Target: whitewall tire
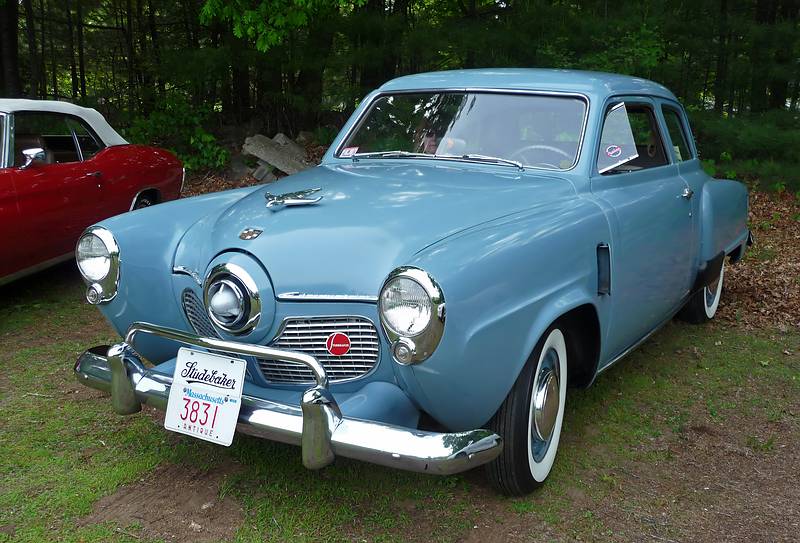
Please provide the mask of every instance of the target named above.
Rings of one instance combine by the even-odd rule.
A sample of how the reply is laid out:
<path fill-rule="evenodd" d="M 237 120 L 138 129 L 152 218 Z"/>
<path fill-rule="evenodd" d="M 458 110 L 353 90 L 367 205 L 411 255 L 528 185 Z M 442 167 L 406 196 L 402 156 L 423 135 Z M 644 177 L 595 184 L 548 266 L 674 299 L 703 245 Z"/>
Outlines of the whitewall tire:
<path fill-rule="evenodd" d="M 566 397 L 567 375 L 567 349 L 564 334 L 558 327 L 550 327 L 537 345 L 504 402 L 489 424 L 504 440 L 504 449 L 499 457 L 486 466 L 491 483 L 506 495 L 523 495 L 529 493 L 542 484 L 551 472 L 556 457 L 562 429 Z"/>
<path fill-rule="evenodd" d="M 678 318 L 689 323 L 699 324 L 704 323 L 714 318 L 718 309 L 722 295 L 724 278 L 725 266 L 723 262 L 718 279 L 694 293 L 690 297 L 686 304 L 678 314 Z"/>

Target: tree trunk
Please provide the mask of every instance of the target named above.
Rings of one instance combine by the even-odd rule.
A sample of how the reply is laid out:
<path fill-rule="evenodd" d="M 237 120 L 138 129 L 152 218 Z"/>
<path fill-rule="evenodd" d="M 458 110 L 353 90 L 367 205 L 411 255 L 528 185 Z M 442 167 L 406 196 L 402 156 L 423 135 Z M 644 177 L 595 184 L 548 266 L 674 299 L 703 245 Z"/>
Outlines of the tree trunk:
<path fill-rule="evenodd" d="M 30 89 L 29 94 L 32 98 L 36 98 L 39 94 L 38 87 L 40 81 L 39 70 L 40 66 L 37 53 L 37 49 L 35 29 L 35 19 L 31 0 L 23 0 L 22 3 L 25 14 L 26 35 L 29 57 L 29 63 Z"/>
<path fill-rule="evenodd" d="M 793 33 L 797 31 L 797 22 L 798 0 L 783 0 L 779 13 L 782 30 L 785 26 L 792 26 L 792 35 L 784 31 L 777 36 L 778 45 L 774 55 L 773 64 L 773 73 L 769 85 L 770 94 L 769 99 L 769 109 L 786 109 L 788 99 L 790 74 L 792 70 L 793 58 L 792 43 Z"/>
<path fill-rule="evenodd" d="M 64 4 L 66 15 L 67 28 L 68 32 L 67 46 L 69 53 L 70 67 L 72 94 L 72 98 L 77 100 L 78 94 L 78 83 L 77 70 L 75 58 L 75 53 L 71 4 L 70 0 L 65 0 Z"/>
<path fill-rule="evenodd" d="M 0 64 L 2 64 L 3 80 L 3 95 L 7 97 L 17 97 L 21 95 L 21 86 L 18 61 L 18 22 L 19 18 L 18 7 L 18 2 L 14 0 L 6 0 L 4 4 L 0 6 Z"/>
<path fill-rule="evenodd" d="M 310 22 L 307 31 L 307 40 L 302 53 L 302 67 L 296 80 L 296 94 L 303 99 L 297 115 L 298 119 L 296 123 L 301 129 L 312 129 L 319 124 L 323 90 L 323 77 L 328 57 L 333 46 L 337 10 L 320 8 Z"/>
<path fill-rule="evenodd" d="M 136 59 L 134 46 L 133 29 L 133 13 L 131 0 L 126 0 L 126 24 L 124 28 L 126 43 L 128 67 L 128 81 L 130 97 L 129 107 L 131 113 L 137 111 L 137 100 L 136 96 L 137 92 L 136 77 Z"/>
<path fill-rule="evenodd" d="M 751 112 L 761 112 L 767 109 L 768 103 L 767 85 L 769 78 L 770 66 L 772 62 L 770 55 L 771 28 L 775 18 L 775 7 L 772 0 L 757 0 L 755 12 L 755 25 L 752 26 L 753 38 L 751 46 L 751 69 L 750 108 Z"/>
<path fill-rule="evenodd" d="M 57 56 L 56 58 L 53 36 L 53 32 L 49 32 L 49 50 L 51 61 L 51 71 L 53 94 L 53 99 L 58 100 L 59 96 L 58 85 L 57 81 L 58 69 Z"/>
<path fill-rule="evenodd" d="M 148 23 L 153 51 L 153 53 L 156 69 L 156 78 L 160 96 L 163 96 L 165 92 L 165 85 L 160 71 L 161 63 L 161 58 L 159 38 L 156 22 L 154 8 L 153 10 L 152 0 L 147 0 L 148 16 Z"/>
<path fill-rule="evenodd" d="M 718 38 L 714 90 L 714 111 L 721 115 L 723 110 L 727 76 L 727 61 L 728 57 L 727 44 L 727 0 L 720 0 L 718 27 L 717 34 Z"/>
<path fill-rule="evenodd" d="M 84 35 L 83 30 L 84 24 L 82 3 L 83 5 L 83 0 L 76 0 L 77 30 L 79 69 L 80 91 L 81 100 L 86 100 L 86 84 L 85 61 Z"/>

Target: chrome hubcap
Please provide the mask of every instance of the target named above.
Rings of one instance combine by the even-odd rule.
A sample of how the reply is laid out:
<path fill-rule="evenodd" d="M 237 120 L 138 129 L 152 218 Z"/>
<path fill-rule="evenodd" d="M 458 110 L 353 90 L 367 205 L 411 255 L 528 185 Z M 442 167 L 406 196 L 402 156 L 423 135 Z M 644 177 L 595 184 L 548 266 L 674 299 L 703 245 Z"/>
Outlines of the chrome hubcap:
<path fill-rule="evenodd" d="M 710 284 L 705 288 L 705 292 L 706 306 L 709 307 L 714 303 L 716 296 L 719 282 L 719 278 L 717 280 Z"/>
<path fill-rule="evenodd" d="M 555 350 L 550 349 L 544 356 L 540 364 L 534 385 L 532 402 L 531 453 L 536 461 L 540 461 L 546 453 L 553 435 L 560 408 L 560 380 L 559 357 Z"/>

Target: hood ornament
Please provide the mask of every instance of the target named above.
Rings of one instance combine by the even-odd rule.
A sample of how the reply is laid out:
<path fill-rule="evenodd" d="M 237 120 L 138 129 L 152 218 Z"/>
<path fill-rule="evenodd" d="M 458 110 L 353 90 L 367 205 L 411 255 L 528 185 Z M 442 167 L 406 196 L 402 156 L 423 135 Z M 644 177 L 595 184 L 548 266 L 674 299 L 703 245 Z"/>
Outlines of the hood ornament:
<path fill-rule="evenodd" d="M 320 196 L 313 198 L 307 198 L 311 195 L 321 190 L 321 188 L 313 188 L 304 190 L 275 195 L 268 192 L 264 195 L 267 201 L 266 207 L 274 211 L 285 206 L 295 206 L 315 204 L 319 202 L 324 197 Z"/>

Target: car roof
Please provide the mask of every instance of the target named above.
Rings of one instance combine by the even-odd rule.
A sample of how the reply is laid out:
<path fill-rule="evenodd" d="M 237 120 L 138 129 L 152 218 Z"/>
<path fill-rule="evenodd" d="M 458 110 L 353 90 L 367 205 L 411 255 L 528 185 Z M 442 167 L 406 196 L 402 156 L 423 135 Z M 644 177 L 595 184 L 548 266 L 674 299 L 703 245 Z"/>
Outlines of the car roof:
<path fill-rule="evenodd" d="M 12 113 L 24 111 L 59 113 L 78 117 L 84 120 L 104 142 L 106 146 L 120 145 L 127 144 L 126 140 L 115 131 L 98 111 L 66 102 L 51 100 L 7 99 L 0 99 L 0 113 Z"/>
<path fill-rule="evenodd" d="M 599 72 L 577 70 L 555 69 L 499 68 L 495 69 L 475 69 L 432 72 L 403 76 L 389 81 L 379 88 L 380 92 L 431 89 L 471 89 L 522 90 L 581 93 L 591 98 L 600 99 L 615 95 L 645 95 L 661 97 L 678 102 L 676 96 L 661 84 L 645 79 L 631 76 Z"/>

